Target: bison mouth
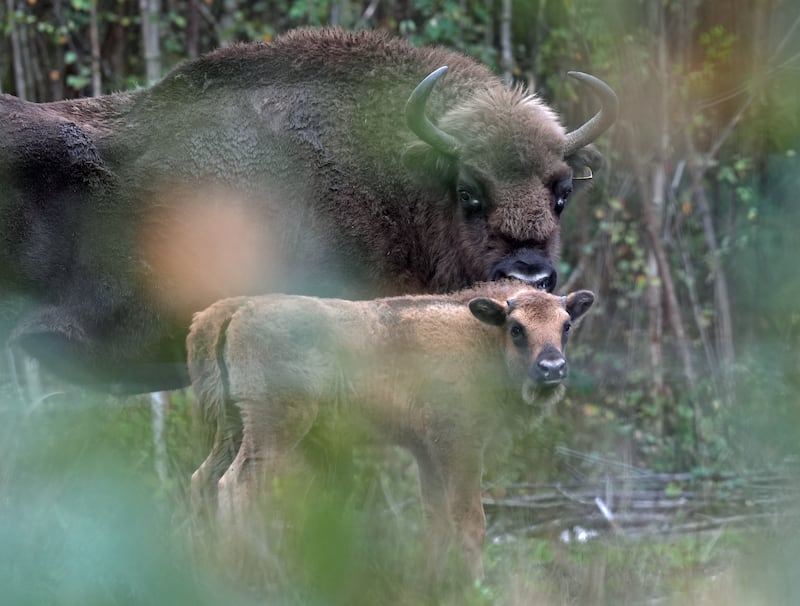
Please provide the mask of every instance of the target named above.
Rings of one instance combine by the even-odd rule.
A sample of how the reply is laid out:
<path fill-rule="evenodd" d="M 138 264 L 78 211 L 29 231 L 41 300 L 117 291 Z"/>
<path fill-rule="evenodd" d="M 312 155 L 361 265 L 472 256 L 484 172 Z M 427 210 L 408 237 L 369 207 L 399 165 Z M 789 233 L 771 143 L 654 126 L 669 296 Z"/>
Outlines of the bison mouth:
<path fill-rule="evenodd" d="M 520 249 L 515 254 L 500 261 L 491 269 L 488 280 L 493 281 L 505 278 L 512 278 L 520 280 L 546 292 L 552 292 L 555 288 L 557 281 L 557 272 L 548 258 L 531 249 Z"/>

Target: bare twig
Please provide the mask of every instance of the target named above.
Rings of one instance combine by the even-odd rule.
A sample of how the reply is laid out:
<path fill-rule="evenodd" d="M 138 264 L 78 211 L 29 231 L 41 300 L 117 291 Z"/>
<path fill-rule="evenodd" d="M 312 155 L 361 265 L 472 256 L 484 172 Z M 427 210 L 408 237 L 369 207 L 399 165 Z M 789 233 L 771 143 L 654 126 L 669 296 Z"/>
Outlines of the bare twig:
<path fill-rule="evenodd" d="M 595 503 L 602 514 L 608 522 L 609 526 L 617 533 L 621 533 L 623 532 L 622 528 L 617 521 L 614 516 L 610 508 L 606 505 L 604 501 L 598 497 L 595 497 Z"/>
<path fill-rule="evenodd" d="M 380 3 L 380 0 L 371 0 L 359 19 L 358 26 L 362 26 L 366 24 L 370 21 L 374 15 Z"/>
<path fill-rule="evenodd" d="M 730 472 L 698 479 L 691 474 L 649 474 L 642 476 L 619 476 L 585 482 L 573 482 L 550 484 L 517 484 L 506 487 L 504 497 L 484 497 L 483 502 L 496 534 L 503 536 L 510 534 L 541 535 L 581 527 L 600 532 L 612 529 L 617 535 L 623 531 L 627 538 L 652 534 L 673 535 L 695 532 L 719 531 L 727 527 L 755 528 L 765 523 L 797 518 L 800 514 L 800 486 L 797 482 L 796 470 L 787 469 L 778 471 L 770 470 L 738 474 Z M 716 540 L 712 539 L 705 552 L 709 554 Z M 522 522 L 523 528 L 510 528 L 511 521 L 515 524 Z M 515 512 L 510 517 L 502 512 Z"/>

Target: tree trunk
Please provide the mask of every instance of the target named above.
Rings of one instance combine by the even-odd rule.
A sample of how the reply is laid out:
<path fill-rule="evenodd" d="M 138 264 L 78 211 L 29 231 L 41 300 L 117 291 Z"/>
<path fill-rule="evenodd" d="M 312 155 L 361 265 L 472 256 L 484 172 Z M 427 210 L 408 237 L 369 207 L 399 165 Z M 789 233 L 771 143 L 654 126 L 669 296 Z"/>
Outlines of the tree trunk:
<path fill-rule="evenodd" d="M 329 20 L 331 25 L 347 28 L 351 27 L 353 23 L 352 12 L 352 7 L 349 0 L 333 0 L 331 6 L 330 18 Z"/>
<path fill-rule="evenodd" d="M 49 101 L 53 100 L 49 83 L 49 77 L 50 59 L 47 46 L 42 36 L 38 35 L 34 32 L 26 30 L 26 39 L 30 41 L 27 45 L 29 49 L 29 63 L 31 71 L 33 75 L 34 88 L 32 98 L 37 101 Z M 32 40 L 27 37 L 32 32 Z"/>
<path fill-rule="evenodd" d="M 698 452 L 702 443 L 700 428 L 702 413 L 695 392 L 696 380 L 690 346 L 685 331 L 676 290 L 666 252 L 661 237 L 659 209 L 657 205 L 660 198 L 663 202 L 664 172 L 663 165 L 657 165 L 653 171 L 652 186 L 653 200 L 643 200 L 642 206 L 645 229 L 650 245 L 652 258 L 657 268 L 659 287 L 659 294 L 663 294 L 666 315 L 675 340 L 675 344 L 683 369 L 683 374 L 687 384 L 685 392 L 691 398 L 693 405 L 693 436 Z M 660 345 L 651 341 L 651 358 L 655 364 L 661 356 Z M 665 431 L 669 432 L 672 410 L 664 410 Z M 651 318 L 651 336 L 660 332 L 660 327 L 653 323 L 660 322 L 660 318 Z M 640 183 L 643 193 L 647 185 L 646 181 L 640 177 Z M 661 380 L 663 385 L 663 379 L 656 373 L 654 381 Z"/>
<path fill-rule="evenodd" d="M 495 39 L 494 24 L 493 14 L 494 15 L 493 7 L 494 3 L 493 0 L 485 0 L 486 21 L 484 35 L 484 44 L 487 49 L 494 48 Z"/>
<path fill-rule="evenodd" d="M 189 59 L 196 59 L 199 55 L 199 16 L 198 3 L 202 0 L 189 0 L 186 39 L 186 45 L 187 55 Z"/>
<path fill-rule="evenodd" d="M 64 98 L 64 84 L 65 62 L 64 44 L 58 44 L 55 49 L 55 54 L 53 70 L 59 75 L 55 78 L 50 77 L 51 98 L 55 100 L 60 100 Z M 55 22 L 58 26 L 63 26 L 65 23 L 62 4 L 62 0 L 53 0 L 53 11 Z"/>
<path fill-rule="evenodd" d="M 92 96 L 98 96 L 102 95 L 102 79 L 101 75 L 100 42 L 97 9 L 98 0 L 92 0 L 90 7 L 90 26 L 91 62 L 92 86 Z"/>
<path fill-rule="evenodd" d="M 512 17 L 512 0 L 502 0 L 502 9 L 500 27 L 501 61 L 501 69 L 504 82 L 509 86 L 513 81 L 513 55 L 511 25 Z"/>
<path fill-rule="evenodd" d="M 234 15 L 238 8 L 238 0 L 223 0 L 223 12 L 220 18 L 220 46 L 229 46 L 235 39 L 235 19 Z"/>
<path fill-rule="evenodd" d="M 712 371 L 707 373 L 708 377 L 714 384 L 715 392 L 720 392 L 716 378 L 719 366 L 718 355 L 709 339 L 700 299 L 696 288 L 697 280 L 696 273 L 690 250 L 681 237 L 680 228 L 676 228 L 677 249 L 681 257 L 683 270 L 686 276 L 686 288 L 699 337 L 705 354 L 707 367 Z M 686 163 L 681 161 L 673 179 L 673 183 L 670 189 L 670 204 L 677 209 L 678 203 L 675 193 Z"/>
<path fill-rule="evenodd" d="M 7 69 L 7 53 L 3 53 L 0 57 L 0 94 L 3 94 L 3 79 Z M 6 16 L 7 10 L 6 4 L 0 4 L 0 23 L 7 23 L 10 27 L 11 21 L 11 15 Z"/>
<path fill-rule="evenodd" d="M 546 12 L 547 0 L 539 0 L 536 22 L 530 29 L 532 38 L 530 44 L 530 65 L 529 86 L 530 90 L 538 90 L 537 81 L 541 71 L 541 57 L 540 48 L 544 35 L 546 25 L 545 21 L 546 17 Z"/>
<path fill-rule="evenodd" d="M 154 462 L 156 474 L 162 484 L 167 482 L 168 478 L 168 460 L 165 431 L 165 417 L 170 403 L 169 392 L 154 392 L 150 394 L 150 399 L 152 418 L 153 446 L 154 450 Z"/>
<path fill-rule="evenodd" d="M 148 85 L 160 79 L 162 70 L 161 63 L 160 47 L 159 24 L 161 9 L 161 0 L 139 0 L 145 65 L 145 75 Z"/>
<path fill-rule="evenodd" d="M 687 385 L 686 391 L 693 403 L 693 437 L 698 454 L 702 440 L 700 433 L 701 410 L 695 394 L 696 380 L 690 345 L 684 329 L 684 324 L 667 254 L 662 240 L 664 203 L 666 191 L 666 164 L 670 147 L 669 109 L 668 104 L 670 85 L 670 64 L 666 42 L 664 6 L 659 6 L 651 17 L 658 33 L 657 64 L 658 92 L 658 102 L 654 112 L 654 119 L 658 127 L 654 162 L 649 172 L 643 167 L 637 170 L 640 187 L 643 196 L 642 213 L 646 234 L 650 244 L 650 267 L 657 270 L 658 280 L 648 288 L 658 289 L 648 294 L 651 310 L 658 315 L 650 317 L 651 331 L 651 359 L 654 365 L 662 358 L 661 344 L 656 340 L 660 337 L 661 307 L 655 303 L 655 297 L 663 301 L 665 315 L 670 326 Z M 665 432 L 669 433 L 675 411 L 665 408 L 662 415 L 665 425 Z M 658 387 L 658 381 L 664 387 L 662 371 L 654 369 L 654 387 Z"/>
<path fill-rule="evenodd" d="M 22 99 L 28 99 L 27 83 L 23 63 L 23 57 L 22 42 L 20 34 L 20 28 L 25 26 L 17 22 L 15 0 L 6 0 L 6 3 L 10 25 L 10 32 L 12 52 L 12 60 L 14 76 L 14 83 L 16 96 Z"/>
<path fill-rule="evenodd" d="M 664 396 L 663 350 L 663 315 L 662 302 L 663 298 L 662 285 L 659 275 L 659 266 L 652 248 L 648 253 L 646 269 L 647 282 L 646 295 L 646 304 L 648 312 L 649 330 L 649 338 L 648 347 L 652 377 L 651 382 L 651 397 L 656 399 Z"/>
<path fill-rule="evenodd" d="M 458 40 L 463 48 L 465 41 L 465 26 L 469 26 L 470 29 L 474 27 L 473 22 L 468 24 L 466 18 L 468 11 L 467 0 L 459 0 L 458 32 Z"/>
<path fill-rule="evenodd" d="M 727 403 L 732 402 L 733 394 L 732 377 L 731 372 L 735 357 L 732 321 L 728 286 L 710 207 L 702 181 L 703 169 L 691 168 L 693 199 L 699 212 L 709 256 L 711 261 L 711 276 L 714 286 L 714 302 L 716 326 L 716 343 L 717 347 L 720 373 L 723 379 L 724 392 L 722 395 Z"/>

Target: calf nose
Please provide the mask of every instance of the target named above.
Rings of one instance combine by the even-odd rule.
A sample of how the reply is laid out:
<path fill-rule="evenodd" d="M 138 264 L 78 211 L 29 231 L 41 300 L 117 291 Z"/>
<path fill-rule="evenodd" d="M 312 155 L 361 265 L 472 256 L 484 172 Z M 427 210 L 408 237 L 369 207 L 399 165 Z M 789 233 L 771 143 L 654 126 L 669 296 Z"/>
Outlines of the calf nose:
<path fill-rule="evenodd" d="M 567 359 L 553 348 L 549 351 L 544 351 L 537 360 L 534 366 L 535 379 L 541 383 L 557 383 L 563 381 L 566 377 L 568 372 Z"/>

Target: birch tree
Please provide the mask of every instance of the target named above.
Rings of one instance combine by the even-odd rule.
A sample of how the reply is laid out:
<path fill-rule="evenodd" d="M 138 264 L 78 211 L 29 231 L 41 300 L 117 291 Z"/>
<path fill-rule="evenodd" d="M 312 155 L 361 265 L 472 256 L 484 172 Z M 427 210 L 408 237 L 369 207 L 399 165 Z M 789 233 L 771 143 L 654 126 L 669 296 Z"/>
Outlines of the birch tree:
<path fill-rule="evenodd" d="M 159 23 L 161 8 L 161 0 L 139 0 L 139 4 L 141 21 L 142 43 L 145 65 L 145 77 L 148 84 L 152 83 L 160 79 L 162 71 Z"/>

